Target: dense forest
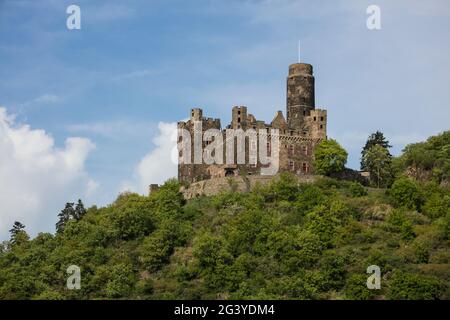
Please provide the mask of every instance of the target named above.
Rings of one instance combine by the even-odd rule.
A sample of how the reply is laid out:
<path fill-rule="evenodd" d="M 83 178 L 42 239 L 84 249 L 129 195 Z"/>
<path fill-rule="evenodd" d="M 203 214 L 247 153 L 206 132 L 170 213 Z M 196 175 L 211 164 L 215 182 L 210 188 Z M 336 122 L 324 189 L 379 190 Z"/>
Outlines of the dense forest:
<path fill-rule="evenodd" d="M 3 243 L 0 250 L 0 299 L 450 299 L 450 135 L 449 131 L 420 143 L 408 145 L 399 157 L 392 157 L 389 152 L 389 144 L 379 131 L 370 137 L 362 153 L 362 168 L 371 173 L 369 184 L 365 186 L 358 182 L 327 177 L 344 167 L 347 154 L 335 140 L 329 140 L 316 154 L 317 167 L 323 176 L 314 183 L 302 184 L 292 175 L 282 174 L 267 185 L 257 186 L 247 194 L 231 190 L 209 197 L 199 197 L 186 202 L 180 193 L 178 181 L 169 180 L 156 192 L 146 196 L 130 193 L 121 194 L 111 205 L 102 208 L 92 207 L 85 210 L 81 201 L 76 204 L 68 203 L 55 219 L 57 230 L 56 234 L 42 233 L 30 240 L 25 227 L 18 221 L 11 230 L 11 239 Z M 71 264 L 81 268 L 81 286 L 79 290 L 69 290 L 66 285 L 67 269 Z M 378 265 L 381 270 L 381 290 L 369 290 L 366 285 L 369 265 Z"/>

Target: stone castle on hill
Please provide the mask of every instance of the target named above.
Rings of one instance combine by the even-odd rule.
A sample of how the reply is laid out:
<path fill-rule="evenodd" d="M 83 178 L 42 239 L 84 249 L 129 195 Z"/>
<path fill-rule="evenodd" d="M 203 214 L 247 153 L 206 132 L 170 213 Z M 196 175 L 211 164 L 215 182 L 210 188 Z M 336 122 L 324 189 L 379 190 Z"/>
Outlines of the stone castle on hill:
<path fill-rule="evenodd" d="M 289 66 L 289 72 L 287 79 L 286 118 L 281 111 L 277 111 L 273 120 L 269 123 L 256 119 L 254 115 L 248 112 L 247 107 L 243 106 L 236 106 L 232 108 L 232 121 L 226 128 L 222 129 L 220 119 L 205 118 L 201 108 L 192 108 L 189 121 L 183 122 L 178 122 L 178 129 L 186 129 L 194 136 L 194 123 L 201 123 L 203 132 L 209 129 L 216 129 L 221 131 L 224 137 L 227 129 L 240 129 L 244 130 L 253 129 L 257 132 L 266 132 L 269 136 L 272 129 L 278 129 L 278 157 L 279 161 L 278 172 L 291 172 L 301 176 L 308 176 L 314 173 L 313 161 L 315 148 L 322 140 L 327 138 L 327 111 L 323 109 L 317 109 L 315 103 L 315 81 L 312 64 L 298 63 Z M 247 158 L 245 164 L 231 163 L 216 164 L 194 163 L 194 154 L 188 163 L 178 163 L 178 181 L 189 183 L 224 177 L 237 176 L 261 175 L 261 169 L 265 166 L 258 161 L 254 162 Z M 245 141 L 245 151 L 257 147 L 266 147 L 268 154 L 274 152 L 270 139 L 265 146 L 255 146 L 249 141 Z M 202 148 L 206 147 L 211 141 L 202 141 Z M 183 138 L 179 138 L 179 156 L 181 157 L 180 143 Z"/>

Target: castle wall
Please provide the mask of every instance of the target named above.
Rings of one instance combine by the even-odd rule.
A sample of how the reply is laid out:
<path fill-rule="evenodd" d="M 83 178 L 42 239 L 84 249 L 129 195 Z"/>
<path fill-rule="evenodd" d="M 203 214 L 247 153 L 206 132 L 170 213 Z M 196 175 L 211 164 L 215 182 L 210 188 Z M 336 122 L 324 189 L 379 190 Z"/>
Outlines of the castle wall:
<path fill-rule="evenodd" d="M 259 129 L 264 129 L 269 133 L 271 129 L 278 129 L 280 134 L 279 148 L 279 172 L 291 172 L 301 176 L 306 176 L 314 173 L 313 161 L 315 146 L 327 137 L 327 110 L 315 109 L 315 80 L 313 74 L 313 68 L 310 64 L 298 63 L 290 66 L 287 81 L 287 100 L 286 104 L 287 114 L 285 119 L 281 111 L 278 111 L 270 124 L 256 119 L 253 115 L 248 113 L 247 106 L 236 106 L 232 108 L 232 119 L 227 128 L 244 130 L 253 129 L 259 133 Z M 178 122 L 178 128 L 187 129 L 191 136 L 191 164 L 178 164 L 178 181 L 192 182 L 243 175 L 252 177 L 260 175 L 263 166 L 258 159 L 257 164 L 253 165 L 249 155 L 249 149 L 255 147 L 246 137 L 245 148 L 245 164 L 237 164 L 237 140 L 234 140 L 234 164 L 226 165 L 226 145 L 231 142 L 226 140 L 226 130 L 222 130 L 219 119 L 205 118 L 202 109 L 195 108 L 191 110 L 190 119 L 186 122 Z M 221 130 L 223 140 L 223 164 L 194 164 L 194 136 L 198 133 L 203 141 L 203 132 L 209 129 L 216 129 Z M 256 150 L 267 148 L 273 151 L 268 138 L 269 146 L 259 146 L 259 139 L 256 139 Z M 194 123 L 202 122 L 202 132 L 196 132 Z M 202 151 L 211 142 L 202 141 Z"/>
<path fill-rule="evenodd" d="M 264 185 L 277 178 L 273 176 L 250 176 L 245 178 L 241 176 L 235 176 L 237 177 L 230 178 L 226 177 L 210 179 L 192 183 L 187 187 L 181 187 L 180 191 L 186 199 L 191 199 L 202 195 L 209 196 L 217 194 L 223 191 L 231 191 L 248 192 L 257 184 Z M 299 183 L 313 183 L 317 178 L 317 176 L 311 175 L 298 176 Z"/>

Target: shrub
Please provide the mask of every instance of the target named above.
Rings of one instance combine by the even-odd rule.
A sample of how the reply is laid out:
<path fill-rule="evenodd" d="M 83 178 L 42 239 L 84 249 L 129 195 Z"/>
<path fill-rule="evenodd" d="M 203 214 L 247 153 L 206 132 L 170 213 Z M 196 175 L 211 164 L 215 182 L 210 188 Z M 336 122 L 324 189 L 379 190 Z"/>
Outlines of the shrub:
<path fill-rule="evenodd" d="M 367 190 L 363 185 L 358 182 L 351 182 L 349 186 L 349 190 L 350 194 L 354 197 L 358 197 L 365 196 L 368 194 Z"/>
<path fill-rule="evenodd" d="M 388 298 L 392 299 L 401 300 L 405 299 L 410 300 L 432 300 L 439 299 L 443 293 L 444 289 L 439 280 L 435 278 L 423 276 L 416 274 L 402 273 L 396 272 L 389 283 Z"/>
<path fill-rule="evenodd" d="M 359 274 L 353 274 L 347 279 L 344 291 L 346 299 L 355 300 L 368 300 L 376 296 L 376 290 L 371 290 L 367 288 L 367 276 Z"/>
<path fill-rule="evenodd" d="M 420 189 L 416 182 L 408 178 L 403 177 L 396 180 L 391 187 L 389 194 L 395 206 L 400 207 L 404 206 L 405 208 L 420 210 L 422 202 L 422 194 Z"/>

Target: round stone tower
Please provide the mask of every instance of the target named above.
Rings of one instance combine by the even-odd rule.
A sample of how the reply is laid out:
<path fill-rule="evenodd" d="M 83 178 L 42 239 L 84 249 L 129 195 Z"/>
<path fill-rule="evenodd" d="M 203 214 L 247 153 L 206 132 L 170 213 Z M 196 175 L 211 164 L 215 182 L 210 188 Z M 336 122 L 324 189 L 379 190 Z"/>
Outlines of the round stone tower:
<path fill-rule="evenodd" d="M 287 78 L 287 120 L 289 127 L 293 128 L 300 129 L 304 121 L 304 117 L 309 116 L 311 110 L 315 109 L 315 80 L 313 74 L 313 69 L 312 65 L 304 63 L 297 63 L 289 66 L 289 74 Z"/>

